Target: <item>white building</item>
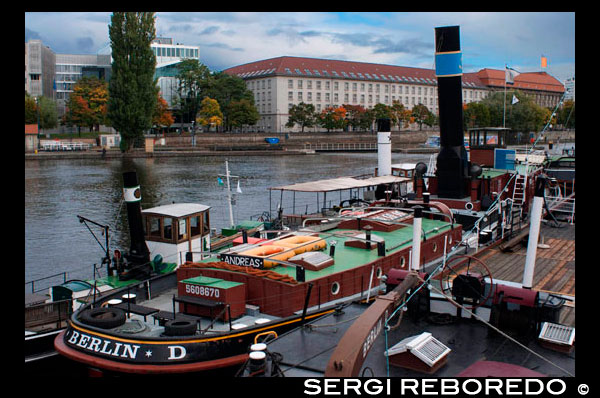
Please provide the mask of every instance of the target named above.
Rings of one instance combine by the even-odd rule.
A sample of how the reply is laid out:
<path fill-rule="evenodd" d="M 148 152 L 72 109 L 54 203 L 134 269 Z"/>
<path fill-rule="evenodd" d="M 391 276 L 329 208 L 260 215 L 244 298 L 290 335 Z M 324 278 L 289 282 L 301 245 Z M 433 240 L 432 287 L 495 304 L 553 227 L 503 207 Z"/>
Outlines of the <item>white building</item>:
<path fill-rule="evenodd" d="M 315 105 L 315 111 L 320 112 L 330 106 L 338 106 L 343 104 L 360 105 L 366 108 L 371 108 L 378 103 L 390 105 L 396 100 L 411 110 L 416 104 L 423 104 L 434 113 L 438 113 L 437 80 L 433 69 L 417 68 L 358 62 L 285 56 L 250 63 L 227 69 L 223 72 L 243 78 L 249 90 L 253 92 L 260 119 L 257 125 L 258 131 L 298 131 L 298 126 L 292 129 L 285 127 L 289 116 L 288 111 L 292 106 L 302 102 Z M 480 83 L 475 74 L 464 74 L 463 79 L 463 103 L 478 101 L 487 95 L 489 89 Z"/>
<path fill-rule="evenodd" d="M 34 97 L 44 96 L 54 100 L 54 91 L 53 87 L 54 81 L 55 59 L 56 55 L 48 46 L 43 45 L 41 40 L 33 39 L 25 43 L 25 91 Z"/>
<path fill-rule="evenodd" d="M 166 100 L 170 107 L 173 106 L 173 99 L 176 95 L 177 91 L 177 79 L 174 77 L 177 73 L 176 65 L 185 59 L 195 59 L 199 60 L 200 50 L 199 46 L 191 46 L 178 43 L 174 45 L 171 38 L 157 38 L 151 43 L 151 47 L 156 57 L 156 69 L 155 76 L 158 80 L 158 84 L 162 97 Z"/>

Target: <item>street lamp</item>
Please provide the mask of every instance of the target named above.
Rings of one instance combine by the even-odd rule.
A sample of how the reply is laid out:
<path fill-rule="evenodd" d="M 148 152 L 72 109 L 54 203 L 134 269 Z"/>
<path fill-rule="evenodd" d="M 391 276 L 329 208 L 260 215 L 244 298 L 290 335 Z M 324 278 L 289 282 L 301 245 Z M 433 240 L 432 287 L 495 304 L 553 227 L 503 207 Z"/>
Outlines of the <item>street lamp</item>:
<path fill-rule="evenodd" d="M 41 147 L 40 142 L 40 118 L 39 101 L 39 97 L 36 96 L 35 99 L 37 115 L 37 136 L 38 140 L 37 145 L 38 143 L 38 149 Z"/>

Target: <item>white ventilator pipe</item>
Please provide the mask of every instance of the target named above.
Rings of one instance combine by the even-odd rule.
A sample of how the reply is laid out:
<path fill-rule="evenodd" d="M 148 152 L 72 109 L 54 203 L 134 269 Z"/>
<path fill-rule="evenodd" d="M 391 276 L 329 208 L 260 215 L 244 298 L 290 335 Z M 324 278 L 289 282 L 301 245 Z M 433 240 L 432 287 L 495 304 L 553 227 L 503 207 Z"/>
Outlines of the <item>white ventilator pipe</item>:
<path fill-rule="evenodd" d="M 378 163 L 378 176 L 382 176 L 391 175 L 391 158 L 392 152 L 390 120 L 388 119 L 377 119 L 377 126 L 378 130 L 377 137 Z"/>
<path fill-rule="evenodd" d="M 420 269 L 420 255 L 421 241 L 422 219 L 422 207 L 417 205 L 414 209 L 413 228 L 412 251 L 410 270 L 417 271 Z"/>
<path fill-rule="evenodd" d="M 535 191 L 531 210 L 529 235 L 526 258 L 522 286 L 529 289 L 532 287 L 534 274 L 536 257 L 540 228 L 543 203 L 544 199 L 543 199 L 545 184 L 545 177 L 538 177 L 536 181 Z"/>

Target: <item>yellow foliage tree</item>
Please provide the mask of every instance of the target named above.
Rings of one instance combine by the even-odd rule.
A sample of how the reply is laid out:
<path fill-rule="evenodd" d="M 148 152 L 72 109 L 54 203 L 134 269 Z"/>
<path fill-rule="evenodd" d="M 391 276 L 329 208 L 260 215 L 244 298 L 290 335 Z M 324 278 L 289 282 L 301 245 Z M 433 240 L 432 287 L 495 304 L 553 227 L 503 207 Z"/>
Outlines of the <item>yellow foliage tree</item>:
<path fill-rule="evenodd" d="M 213 126 L 217 128 L 222 125 L 223 119 L 223 115 L 220 109 L 220 106 L 217 100 L 212 99 L 208 97 L 206 97 L 202 100 L 196 121 L 200 125 L 201 125 L 205 128 Z"/>

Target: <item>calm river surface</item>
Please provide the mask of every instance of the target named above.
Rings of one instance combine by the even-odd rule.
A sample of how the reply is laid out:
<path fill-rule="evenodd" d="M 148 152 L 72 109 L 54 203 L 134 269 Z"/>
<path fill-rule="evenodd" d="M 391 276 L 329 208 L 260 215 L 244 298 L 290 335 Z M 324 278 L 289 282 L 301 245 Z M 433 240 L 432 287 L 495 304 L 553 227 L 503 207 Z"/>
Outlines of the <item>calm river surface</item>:
<path fill-rule="evenodd" d="M 241 193 L 237 193 L 233 213 L 235 223 L 270 210 L 268 188 L 313 180 L 372 173 L 377 165 L 377 153 L 331 153 L 327 154 L 274 156 L 216 156 L 181 158 L 168 158 L 52 160 L 25 161 L 25 282 L 67 271 L 69 279 L 90 279 L 93 275 L 93 264 L 100 264 L 104 253 L 88 229 L 77 220 L 79 215 L 110 227 L 110 249 L 129 250 L 128 228 L 125 204 L 121 205 L 123 172 L 136 169 L 141 187 L 143 209 L 174 202 L 193 202 L 211 206 L 211 227 L 219 230 L 229 224 L 225 186 L 219 186 L 217 176 L 225 174 L 225 159 L 229 160 L 230 175 L 239 176 Z M 296 195 L 296 212 L 304 211 L 307 204 L 311 212 L 317 208 L 316 194 L 308 196 Z M 413 155 L 393 153 L 392 163 L 428 161 L 430 154 Z M 271 209 L 274 213 L 280 200 L 280 191 L 272 191 Z M 287 192 L 283 198 L 283 208 L 291 212 L 292 194 Z M 339 193 L 326 198 L 333 206 L 339 203 Z M 103 245 L 105 241 L 99 228 L 92 228 Z M 232 178 L 232 193 L 236 192 L 237 180 Z M 58 280 L 48 280 L 48 284 Z M 105 274 L 105 268 L 100 271 Z"/>

